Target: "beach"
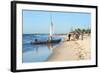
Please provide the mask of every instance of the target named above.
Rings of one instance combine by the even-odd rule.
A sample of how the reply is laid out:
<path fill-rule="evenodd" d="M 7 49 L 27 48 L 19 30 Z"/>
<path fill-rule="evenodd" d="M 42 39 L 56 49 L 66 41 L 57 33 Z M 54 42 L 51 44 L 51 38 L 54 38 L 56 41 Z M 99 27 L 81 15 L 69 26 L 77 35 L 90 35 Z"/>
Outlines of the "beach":
<path fill-rule="evenodd" d="M 51 56 L 49 57 L 48 61 L 61 61 L 76 60 L 87 60 L 91 58 L 90 55 L 91 55 L 90 40 L 90 36 L 87 35 L 83 37 L 83 40 L 79 39 L 80 40 L 72 40 L 68 41 L 67 42 L 66 37 L 64 41 L 60 43 L 60 46 L 58 46 L 54 48 L 53 47 L 53 52 Z"/>

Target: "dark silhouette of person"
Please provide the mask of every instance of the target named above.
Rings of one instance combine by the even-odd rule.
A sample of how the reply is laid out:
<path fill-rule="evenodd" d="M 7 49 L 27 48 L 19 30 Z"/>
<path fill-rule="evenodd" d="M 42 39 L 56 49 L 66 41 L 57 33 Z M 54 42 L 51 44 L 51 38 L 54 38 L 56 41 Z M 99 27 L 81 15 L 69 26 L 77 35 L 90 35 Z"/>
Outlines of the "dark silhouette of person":
<path fill-rule="evenodd" d="M 70 40 L 71 34 L 68 34 L 68 40 Z"/>
<path fill-rule="evenodd" d="M 39 41 L 37 40 L 39 39 L 35 39 L 35 42 Z"/>

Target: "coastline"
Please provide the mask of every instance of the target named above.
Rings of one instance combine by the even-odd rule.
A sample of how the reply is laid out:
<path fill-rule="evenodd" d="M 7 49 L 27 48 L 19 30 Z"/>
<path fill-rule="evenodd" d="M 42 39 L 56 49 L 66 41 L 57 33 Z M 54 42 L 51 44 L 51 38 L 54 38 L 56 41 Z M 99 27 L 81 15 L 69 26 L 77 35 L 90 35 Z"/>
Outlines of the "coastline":
<path fill-rule="evenodd" d="M 77 40 L 66 41 L 66 39 L 65 37 L 65 41 L 61 42 L 61 45 L 55 48 L 53 48 L 53 52 L 51 56 L 49 57 L 48 61 L 62 61 L 75 60 L 86 60 L 90 59 L 91 50 L 90 47 L 90 36 L 85 36 L 82 41 L 81 39 Z"/>

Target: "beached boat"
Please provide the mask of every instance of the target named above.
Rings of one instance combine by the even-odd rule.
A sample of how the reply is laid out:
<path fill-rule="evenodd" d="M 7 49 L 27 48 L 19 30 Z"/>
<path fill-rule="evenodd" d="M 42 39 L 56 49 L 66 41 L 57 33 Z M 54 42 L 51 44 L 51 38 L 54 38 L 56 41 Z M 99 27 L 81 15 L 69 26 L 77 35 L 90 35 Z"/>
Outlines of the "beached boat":
<path fill-rule="evenodd" d="M 62 40 L 60 39 L 56 39 L 58 40 L 51 40 L 43 41 L 31 42 L 31 44 L 47 44 L 58 43 Z"/>
<path fill-rule="evenodd" d="M 37 39 L 33 42 L 30 43 L 33 44 L 47 44 L 54 43 L 58 43 L 62 40 L 60 39 L 52 39 L 53 37 L 54 32 L 54 28 L 52 20 L 52 18 L 51 18 L 50 31 L 49 35 L 49 39 L 46 41 L 40 41 Z"/>

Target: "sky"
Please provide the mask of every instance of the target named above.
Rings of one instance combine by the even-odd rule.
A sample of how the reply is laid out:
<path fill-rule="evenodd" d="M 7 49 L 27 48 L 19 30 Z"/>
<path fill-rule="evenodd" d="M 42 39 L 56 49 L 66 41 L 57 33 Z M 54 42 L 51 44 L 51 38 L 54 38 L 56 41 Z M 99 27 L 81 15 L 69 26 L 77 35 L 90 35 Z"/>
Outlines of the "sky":
<path fill-rule="evenodd" d="M 54 33 L 59 34 L 63 33 L 67 33 L 71 31 L 72 29 L 74 30 L 76 28 L 88 28 L 90 26 L 91 22 L 91 14 L 89 13 L 84 13 L 80 12 L 82 13 L 76 12 L 61 12 L 47 11 L 43 11 L 27 10 L 23 10 L 22 12 L 23 28 L 23 32 L 24 34 L 28 34 L 41 33 L 39 34 L 45 33 L 49 33 L 51 21 L 53 22 L 54 28 Z"/>

